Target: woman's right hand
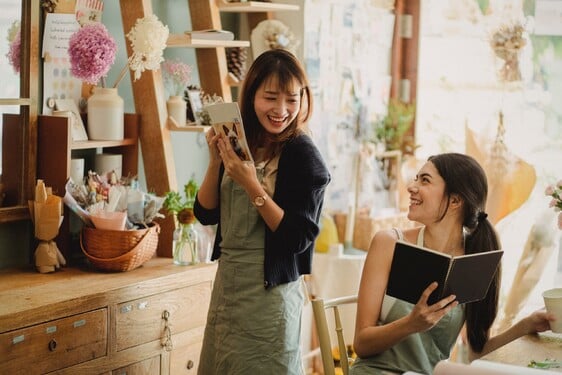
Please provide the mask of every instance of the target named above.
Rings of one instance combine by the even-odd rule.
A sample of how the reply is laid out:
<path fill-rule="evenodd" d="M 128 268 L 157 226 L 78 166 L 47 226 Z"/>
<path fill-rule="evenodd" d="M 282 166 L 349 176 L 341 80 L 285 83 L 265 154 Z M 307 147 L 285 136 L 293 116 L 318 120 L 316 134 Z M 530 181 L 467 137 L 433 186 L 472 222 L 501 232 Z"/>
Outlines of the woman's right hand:
<path fill-rule="evenodd" d="M 429 330 L 433 327 L 450 311 L 458 305 L 458 302 L 455 295 L 451 295 L 445 298 L 444 298 L 432 305 L 428 305 L 428 300 L 433 291 L 437 288 L 438 282 L 434 282 L 425 289 L 417 303 L 409 315 L 409 320 L 415 332 L 421 332 Z"/>

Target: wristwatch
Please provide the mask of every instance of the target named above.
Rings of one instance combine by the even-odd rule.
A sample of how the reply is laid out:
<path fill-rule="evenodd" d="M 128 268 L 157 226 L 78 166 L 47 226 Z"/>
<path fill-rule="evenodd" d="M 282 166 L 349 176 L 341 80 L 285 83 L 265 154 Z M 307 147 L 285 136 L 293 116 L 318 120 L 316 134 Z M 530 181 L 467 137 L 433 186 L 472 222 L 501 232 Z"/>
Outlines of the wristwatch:
<path fill-rule="evenodd" d="M 268 196 L 267 195 L 263 195 L 261 196 L 256 196 L 253 201 L 253 203 L 256 207 L 260 207 L 264 206 L 265 203 L 268 198 Z"/>

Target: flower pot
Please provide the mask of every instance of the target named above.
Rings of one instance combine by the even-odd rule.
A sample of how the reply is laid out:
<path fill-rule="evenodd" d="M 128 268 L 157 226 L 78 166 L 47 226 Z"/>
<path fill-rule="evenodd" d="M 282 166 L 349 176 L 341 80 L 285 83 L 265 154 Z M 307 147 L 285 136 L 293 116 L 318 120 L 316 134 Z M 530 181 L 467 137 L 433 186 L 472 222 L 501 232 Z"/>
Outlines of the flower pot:
<path fill-rule="evenodd" d="M 118 95 L 117 88 L 105 88 L 95 87 L 93 95 L 89 98 L 87 103 L 88 123 L 88 136 L 90 140 L 124 140 L 124 100 Z"/>
<path fill-rule="evenodd" d="M 184 100 L 182 96 L 174 96 L 176 95 L 168 97 L 170 98 L 167 101 L 167 109 L 169 117 L 173 120 L 178 127 L 186 126 L 187 118 L 186 120 L 187 104 L 185 100 Z"/>

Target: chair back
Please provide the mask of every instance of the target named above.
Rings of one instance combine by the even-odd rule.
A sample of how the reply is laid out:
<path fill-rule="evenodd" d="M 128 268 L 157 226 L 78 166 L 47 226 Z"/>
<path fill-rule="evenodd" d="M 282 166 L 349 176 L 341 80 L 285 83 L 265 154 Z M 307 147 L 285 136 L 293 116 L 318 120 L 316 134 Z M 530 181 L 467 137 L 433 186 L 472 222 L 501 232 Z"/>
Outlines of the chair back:
<path fill-rule="evenodd" d="M 312 301 L 312 305 L 315 323 L 318 336 L 322 361 L 325 375 L 335 375 L 335 370 L 334 359 L 332 353 L 332 346 L 328 324 L 326 310 L 332 309 L 334 318 L 335 328 L 338 344 L 338 348 L 340 356 L 340 362 L 343 374 L 348 375 L 349 371 L 349 359 L 347 353 L 347 347 L 344 338 L 339 310 L 339 306 L 347 304 L 357 303 L 357 295 L 341 297 L 330 299 L 317 298 Z"/>

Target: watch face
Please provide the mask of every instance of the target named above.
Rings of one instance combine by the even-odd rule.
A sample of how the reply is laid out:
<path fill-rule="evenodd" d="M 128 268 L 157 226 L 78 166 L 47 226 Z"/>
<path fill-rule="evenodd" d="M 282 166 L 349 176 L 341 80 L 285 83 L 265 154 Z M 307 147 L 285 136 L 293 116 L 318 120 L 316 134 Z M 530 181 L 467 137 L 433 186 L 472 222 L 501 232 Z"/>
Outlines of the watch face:
<path fill-rule="evenodd" d="M 260 207 L 262 207 L 265 203 L 265 197 L 261 196 L 259 196 L 255 198 L 254 201 L 255 206 Z"/>

